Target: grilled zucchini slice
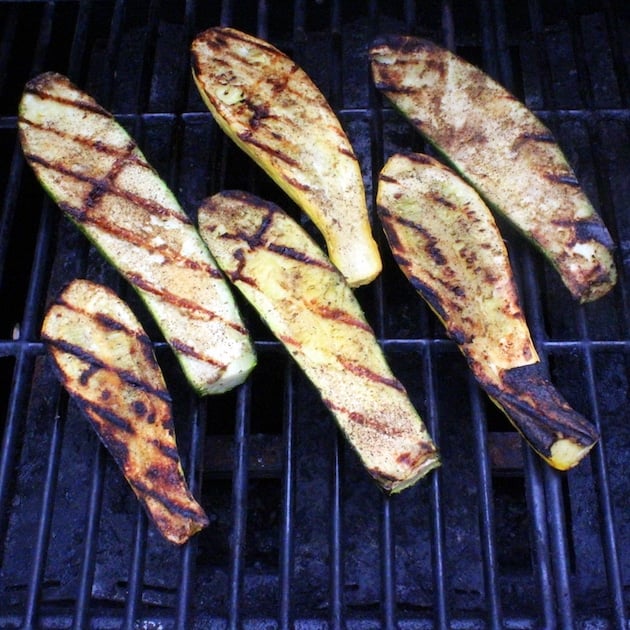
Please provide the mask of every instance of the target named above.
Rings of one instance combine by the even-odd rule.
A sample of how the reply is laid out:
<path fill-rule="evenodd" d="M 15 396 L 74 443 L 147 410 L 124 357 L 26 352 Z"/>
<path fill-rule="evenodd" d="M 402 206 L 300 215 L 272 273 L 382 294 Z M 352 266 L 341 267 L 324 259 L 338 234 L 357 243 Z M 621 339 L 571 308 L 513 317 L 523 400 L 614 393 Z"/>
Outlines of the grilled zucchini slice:
<path fill-rule="evenodd" d="M 68 285 L 48 310 L 43 323 L 41 335 L 50 352 L 62 382 L 113 457 L 150 518 L 164 537 L 175 544 L 181 544 L 209 523 L 206 515 L 189 490 L 183 472 L 176 444 L 170 398 L 150 341 L 129 307 L 110 289 L 83 279 L 77 279 Z"/>
<path fill-rule="evenodd" d="M 26 86 L 19 108 L 19 134 L 25 157 L 45 189 L 64 212 L 131 284 L 145 302 L 178 359 L 190 383 L 200 395 L 224 392 L 245 380 L 255 363 L 255 354 L 247 330 L 242 321 L 229 286 L 192 223 L 166 185 L 147 161 L 135 143 L 111 115 L 62 75 L 46 73 L 31 80 Z"/>
<path fill-rule="evenodd" d="M 391 36 L 376 40 L 369 51 L 375 85 L 416 128 L 482 196 L 491 208 L 502 214 L 535 245 L 558 271 L 562 280 L 574 298 L 582 302 L 592 301 L 606 294 L 615 284 L 617 275 L 613 257 L 613 241 L 603 222 L 581 188 L 573 171 L 551 133 L 527 107 L 482 71 L 449 51 L 425 40 L 411 37 Z"/>
<path fill-rule="evenodd" d="M 225 191 L 204 201 L 198 214 L 200 231 L 223 270 L 249 301 L 316 387 L 328 408 L 369 472 L 386 492 L 397 492 L 414 483 L 439 464 L 437 450 L 402 385 L 392 373 L 355 296 L 341 274 L 301 227 L 278 207 L 249 194 L 237 191 Z"/>
<path fill-rule="evenodd" d="M 320 91 L 304 71 L 283 53 L 266 42 L 231 28 L 216 27 L 199 34 L 192 44 L 193 76 L 202 97 L 216 121 L 229 137 L 264 169 L 271 177 L 310 217 L 324 236 L 330 258 L 353 287 L 368 283 L 378 275 L 381 269 L 381 259 L 371 231 L 361 170 L 353 149 L 338 119 Z"/>
<path fill-rule="evenodd" d="M 506 249 L 491 212 L 476 192 L 453 171 L 429 156 L 417 154 L 391 156 L 380 173 L 377 196 L 377 209 L 395 259 L 412 284 L 444 324 L 449 336 L 458 344 L 478 382 L 533 448 L 553 467 L 563 470 L 573 467 L 583 458 L 598 440 L 597 430 L 567 403 L 547 378 L 534 345 L 522 311 Z"/>

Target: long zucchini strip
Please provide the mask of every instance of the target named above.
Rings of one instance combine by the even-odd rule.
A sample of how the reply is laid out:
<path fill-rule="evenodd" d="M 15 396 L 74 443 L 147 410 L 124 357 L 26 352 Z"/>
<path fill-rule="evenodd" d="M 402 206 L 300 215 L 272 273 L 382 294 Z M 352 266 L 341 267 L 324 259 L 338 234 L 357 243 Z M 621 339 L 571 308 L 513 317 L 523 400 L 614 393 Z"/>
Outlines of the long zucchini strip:
<path fill-rule="evenodd" d="M 551 132 L 526 106 L 481 70 L 449 51 L 429 41 L 412 37 L 390 36 L 376 40 L 369 51 L 375 85 L 412 124 L 480 194 L 491 208 L 501 214 L 538 248 L 559 273 L 562 280 L 574 298 L 582 302 L 592 301 L 606 294 L 616 283 L 617 274 L 613 256 L 613 241 L 606 227 L 582 189 L 575 174 Z"/>
<path fill-rule="evenodd" d="M 180 545 L 209 523 L 207 517 L 187 486 L 177 449 L 170 398 L 161 371 L 153 353 L 151 342 L 128 306 L 110 289 L 80 278 L 69 284 L 48 310 L 42 326 L 42 337 L 49 350 L 63 385 L 77 404 L 115 460 L 151 520 L 166 539 Z"/>
<path fill-rule="evenodd" d="M 243 192 L 227 190 L 204 201 L 198 213 L 200 231 L 224 272 L 255 308 L 318 390 L 324 402 L 369 472 L 387 492 L 397 492 L 414 483 L 439 464 L 437 449 L 402 385 L 392 373 L 354 294 L 339 272 L 303 229 L 277 206 Z"/>
<path fill-rule="evenodd" d="M 378 212 L 395 259 L 406 276 L 443 323 L 449 335 L 458 345 L 478 382 L 537 453 L 555 468 L 565 470 L 578 464 L 598 440 L 597 429 L 568 404 L 548 379 L 538 356 L 522 311 L 507 252 L 491 212 L 476 192 L 453 171 L 429 156 L 420 154 L 398 154 L 389 158 L 379 177 L 377 200 Z"/>
<path fill-rule="evenodd" d="M 193 387 L 201 395 L 221 392 L 232 388 L 244 380 L 255 364 L 254 350 L 227 283 L 193 225 L 171 192 L 142 154 L 136 144 L 110 114 L 63 76 L 55 73 L 44 73 L 27 83 L 19 108 L 19 133 L 25 157 L 43 186 L 65 214 L 82 231 L 141 296 L 177 357 L 186 376 Z"/>
<path fill-rule="evenodd" d="M 207 30 L 197 36 L 192 44 L 193 76 L 203 100 L 221 128 L 239 147 L 262 167 L 271 177 L 311 218 L 324 237 L 331 260 L 341 271 L 351 286 L 367 284 L 381 272 L 380 255 L 371 231 L 361 170 L 353 149 L 339 121 L 323 95 L 307 74 L 282 52 L 266 42 L 231 28 L 216 27 Z"/>

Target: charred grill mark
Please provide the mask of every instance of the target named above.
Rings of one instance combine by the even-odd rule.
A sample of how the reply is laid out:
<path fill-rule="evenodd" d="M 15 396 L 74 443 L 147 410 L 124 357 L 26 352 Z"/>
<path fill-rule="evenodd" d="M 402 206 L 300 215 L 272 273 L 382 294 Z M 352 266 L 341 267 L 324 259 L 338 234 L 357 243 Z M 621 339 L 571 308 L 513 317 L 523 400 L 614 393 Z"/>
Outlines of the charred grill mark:
<path fill-rule="evenodd" d="M 270 116 L 269 108 L 267 104 L 254 104 L 251 100 L 246 99 L 245 104 L 252 112 L 249 122 L 250 127 L 254 130 L 258 128 L 262 121 Z"/>
<path fill-rule="evenodd" d="M 240 140 L 245 143 L 254 146 L 273 157 L 293 167 L 300 167 L 300 162 L 278 149 L 253 137 L 252 131 L 247 130 L 238 134 Z"/>
<path fill-rule="evenodd" d="M 129 273 L 125 275 L 129 282 L 138 288 L 144 291 L 160 297 L 163 301 L 167 302 L 183 310 L 187 311 L 189 317 L 216 319 L 223 321 L 226 325 L 244 335 L 248 334 L 244 326 L 231 321 L 226 321 L 219 317 L 216 312 L 201 306 L 196 302 L 173 293 L 151 283 L 140 274 Z"/>
<path fill-rule="evenodd" d="M 323 402 L 330 411 L 335 414 L 342 414 L 352 422 L 382 435 L 392 436 L 398 436 L 403 435 L 404 431 L 394 428 L 389 424 L 356 411 L 352 411 L 343 406 L 337 405 L 332 401 L 324 398 Z"/>
<path fill-rule="evenodd" d="M 438 293 L 428 286 L 420 279 L 414 275 L 408 275 L 409 280 L 414 288 L 436 313 L 441 320 L 446 323 L 449 318 L 447 313 L 442 304 L 442 301 Z"/>
<path fill-rule="evenodd" d="M 435 165 L 435 161 L 427 155 L 418 153 L 405 153 L 405 158 L 410 161 L 425 165 Z"/>
<path fill-rule="evenodd" d="M 338 147 L 338 151 L 343 155 L 353 160 L 353 161 L 357 161 L 356 155 L 354 153 L 351 149 L 341 146 L 343 147 Z"/>
<path fill-rule="evenodd" d="M 92 226 L 117 238 L 146 251 L 147 255 L 155 253 L 164 257 L 164 264 L 169 264 L 186 268 L 197 271 L 201 270 L 216 279 L 222 278 L 219 270 L 208 264 L 193 260 L 183 255 L 178 251 L 165 245 L 154 246 L 149 243 L 146 236 L 133 230 L 128 230 L 110 221 L 105 217 L 97 218 L 97 217 L 81 215 L 78 222 L 85 226 Z M 64 204 L 62 210 L 74 218 L 77 211 Z"/>
<path fill-rule="evenodd" d="M 391 387 L 396 390 L 404 393 L 405 390 L 402 384 L 396 379 L 392 377 L 388 377 L 373 371 L 366 367 L 337 354 L 336 358 L 348 371 L 362 378 Z"/>
<path fill-rule="evenodd" d="M 426 252 L 436 265 L 443 266 L 447 264 L 448 260 L 441 251 L 438 245 L 439 239 L 432 235 L 428 230 L 418 223 L 397 215 L 391 215 L 391 220 L 401 225 L 417 232 L 422 235 L 422 236 L 426 242 L 424 249 Z"/>
<path fill-rule="evenodd" d="M 346 325 L 361 329 L 369 333 L 372 333 L 372 328 L 364 321 L 354 316 L 342 309 L 333 307 L 313 301 L 306 304 L 309 309 L 324 318 L 333 320 L 344 323 Z"/>
<path fill-rule="evenodd" d="M 550 181 L 554 183 L 564 184 L 575 188 L 579 188 L 580 184 L 574 175 L 570 173 L 556 173 L 546 172 L 543 176 Z"/>
<path fill-rule="evenodd" d="M 154 439 L 150 441 L 154 447 L 163 455 L 174 462 L 178 464 L 180 460 L 177 448 L 173 445 L 167 444 L 158 439 Z"/>
<path fill-rule="evenodd" d="M 397 185 L 399 185 L 399 181 L 396 179 L 392 177 L 382 173 L 379 176 L 379 180 L 380 182 L 389 183 Z M 383 214 L 388 214 L 389 216 L 389 213 L 385 207 L 379 206 L 379 210 L 381 210 L 382 208 Z"/>
<path fill-rule="evenodd" d="M 136 415 L 141 417 L 145 415 L 147 413 L 147 409 L 146 405 L 143 401 L 139 400 L 135 400 L 132 404 L 132 409 L 135 414 Z"/>
<path fill-rule="evenodd" d="M 117 429 L 129 435 L 135 435 L 136 431 L 133 425 L 124 417 L 113 412 L 111 408 L 97 404 L 82 398 L 75 392 L 73 396 L 78 399 L 84 408 L 89 408 L 92 413 Z"/>
<path fill-rule="evenodd" d="M 395 81 L 391 82 L 381 80 L 374 83 L 378 90 L 388 93 L 397 94 L 412 94 L 416 91 L 416 87 L 402 85 Z"/>
<path fill-rule="evenodd" d="M 429 194 L 429 198 L 436 203 L 444 206 L 450 209 L 454 209 L 458 206 L 454 203 L 445 198 L 437 192 L 433 191 Z"/>
<path fill-rule="evenodd" d="M 171 398 L 166 389 L 156 389 L 149 383 L 128 370 L 122 370 L 104 361 L 81 346 L 70 343 L 64 340 L 50 337 L 42 333 L 42 340 L 56 351 L 72 355 L 79 359 L 90 366 L 88 369 L 92 370 L 90 375 L 99 370 L 105 370 L 116 375 L 124 382 L 143 391 L 148 394 L 153 395 L 166 402 L 171 403 Z"/>
<path fill-rule="evenodd" d="M 225 363 L 220 362 L 213 358 L 202 354 L 197 351 L 191 346 L 178 339 L 171 338 L 168 343 L 178 352 L 195 358 L 204 362 L 215 366 L 220 369 L 225 369 L 226 367 Z"/>
<path fill-rule="evenodd" d="M 280 341 L 287 346 L 293 347 L 299 349 L 304 345 L 301 342 L 294 338 L 287 335 L 281 335 L 280 333 L 279 337 Z"/>
<path fill-rule="evenodd" d="M 550 132 L 522 132 L 517 138 L 512 145 L 512 151 L 518 151 L 525 144 L 530 143 L 555 144 L 556 140 Z"/>
<path fill-rule="evenodd" d="M 55 304 L 73 312 L 81 314 L 90 319 L 102 329 L 123 332 L 127 337 L 135 339 L 137 343 L 141 345 L 145 353 L 148 351 L 151 358 L 153 357 L 151 339 L 142 331 L 137 331 L 126 326 L 121 322 L 101 312 L 92 312 L 82 308 L 76 304 L 64 300 L 62 295 L 56 300 Z"/>
<path fill-rule="evenodd" d="M 576 240 L 579 242 L 585 242 L 594 241 L 601 244 L 607 248 L 612 249 L 615 245 L 609 232 L 601 221 L 590 221 L 580 221 L 575 224 L 575 228 Z"/>
<path fill-rule="evenodd" d="M 241 282 L 257 288 L 258 286 L 255 280 L 245 275 L 243 272 L 246 265 L 246 255 L 242 248 L 236 249 L 233 254 L 233 258 L 237 261 L 237 265 L 235 269 L 231 271 L 225 271 L 233 283 Z"/>
<path fill-rule="evenodd" d="M 163 505 L 166 510 L 171 513 L 190 520 L 203 526 L 208 525 L 208 518 L 201 512 L 201 508 L 195 509 L 191 507 L 186 507 L 192 503 L 183 504 L 173 499 L 165 493 L 148 486 L 138 479 L 134 479 L 132 483 L 141 496 L 148 497 Z M 172 486 L 171 490 L 177 490 L 178 493 L 182 492 L 181 488 Z M 186 491 L 185 495 L 189 495 Z"/>
<path fill-rule="evenodd" d="M 87 416 L 101 440 L 120 467 L 124 471 L 128 463 L 129 457 L 128 439 L 119 437 L 118 433 L 109 423 L 103 422 L 103 418 L 89 406 L 84 408 Z"/>
<path fill-rule="evenodd" d="M 140 337 L 135 333 L 133 333 L 119 321 L 103 313 L 95 313 L 93 316 L 96 321 L 104 328 L 115 331 L 125 331 L 129 336 Z M 70 305 L 66 301 L 65 306 L 74 309 L 72 310 L 83 312 L 81 313 L 87 314 L 87 312 Z"/>
<path fill-rule="evenodd" d="M 273 243 L 267 243 L 266 246 L 267 249 L 284 257 L 306 264 L 329 270 L 332 269 L 332 265 L 324 260 L 311 257 L 304 252 L 288 246 L 280 245 Z"/>
<path fill-rule="evenodd" d="M 76 108 L 76 109 L 113 119 L 112 114 L 100 106 L 96 102 L 89 100 L 83 100 L 76 98 L 68 98 L 52 93 L 48 90 L 48 86 L 49 82 L 56 80 L 54 73 L 45 73 L 28 82 L 25 87 L 25 93 L 37 96 L 43 100 L 49 100 Z M 70 82 L 66 81 L 66 84 L 70 87 Z"/>
<path fill-rule="evenodd" d="M 99 153 L 103 153 L 115 158 L 124 158 L 128 164 L 132 163 L 149 168 L 150 167 L 137 151 L 137 145 L 131 138 L 124 147 L 116 147 L 105 143 L 100 140 L 75 134 L 71 134 L 66 131 L 40 123 L 34 121 L 20 116 L 18 119 L 20 123 L 48 134 L 52 134 L 67 142 L 93 149 Z"/>
<path fill-rule="evenodd" d="M 102 178 L 97 178 L 74 171 L 60 163 L 51 162 L 36 154 L 24 154 L 27 160 L 63 175 L 81 182 L 91 184 L 95 190 L 124 199 L 129 202 L 144 209 L 152 215 L 176 219 L 184 224 L 192 225 L 192 221 L 185 214 L 177 212 L 143 197 L 133 194 L 128 191 L 118 188 L 109 181 L 108 177 Z M 84 206 L 79 209 L 75 209 L 76 220 L 81 220 L 87 213 Z M 89 207 L 94 207 L 96 199 L 92 199 Z M 144 166 L 150 168 L 145 162 L 139 162 Z M 124 163 L 129 164 L 130 160 Z"/>
<path fill-rule="evenodd" d="M 283 174 L 283 179 L 292 186 L 297 189 L 304 191 L 308 191 L 313 190 L 311 186 L 303 182 L 294 177 L 292 177 L 286 174 Z"/>
<path fill-rule="evenodd" d="M 82 372 L 80 376 L 79 381 L 82 386 L 86 386 L 88 384 L 89 380 L 93 374 L 97 373 L 100 369 L 100 367 L 94 365 L 90 365 L 87 369 Z"/>

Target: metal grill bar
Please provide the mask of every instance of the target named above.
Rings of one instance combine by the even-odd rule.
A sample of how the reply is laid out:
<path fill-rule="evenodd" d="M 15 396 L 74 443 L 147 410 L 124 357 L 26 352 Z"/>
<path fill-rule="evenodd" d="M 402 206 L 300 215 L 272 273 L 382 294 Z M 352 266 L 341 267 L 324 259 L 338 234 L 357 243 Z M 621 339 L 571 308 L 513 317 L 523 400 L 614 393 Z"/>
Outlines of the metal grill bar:
<path fill-rule="evenodd" d="M 470 375 L 469 380 L 469 395 L 471 400 L 477 460 L 477 473 L 479 481 L 479 504 L 480 538 L 484 575 L 485 597 L 487 604 L 487 625 L 495 630 L 503 626 L 503 616 L 498 585 L 497 565 L 494 529 L 494 517 L 492 503 L 492 482 L 487 444 L 488 442 L 485 417 L 482 408 L 481 395 L 477 384 Z"/>
<path fill-rule="evenodd" d="M 242 599 L 244 564 L 245 539 L 247 508 L 248 455 L 248 435 L 250 386 L 246 384 L 239 389 L 235 433 L 235 456 L 232 493 L 232 507 L 233 513 L 231 533 L 230 584 L 230 596 L 228 614 L 229 624 L 233 627 L 238 627 L 241 623 Z"/>
<path fill-rule="evenodd" d="M 85 541 L 83 550 L 80 574 L 74 611 L 73 629 L 78 630 L 87 627 L 89 618 L 89 608 L 96 561 L 96 546 L 98 539 L 98 530 L 101 511 L 103 492 L 103 482 L 105 466 L 105 450 L 99 442 L 95 445 L 89 496 L 86 513 Z"/>

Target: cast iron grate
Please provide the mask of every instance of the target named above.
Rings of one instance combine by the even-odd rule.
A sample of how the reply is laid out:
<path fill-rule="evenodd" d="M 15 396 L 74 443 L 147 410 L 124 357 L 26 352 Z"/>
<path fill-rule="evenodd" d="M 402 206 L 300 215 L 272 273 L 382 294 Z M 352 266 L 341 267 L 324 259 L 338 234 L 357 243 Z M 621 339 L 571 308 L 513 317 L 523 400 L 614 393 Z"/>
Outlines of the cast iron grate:
<path fill-rule="evenodd" d="M 627 628 L 630 580 L 630 517 L 628 510 L 630 319 L 628 275 L 630 238 L 630 12 L 621 0 L 545 2 L 538 0 L 460 2 L 294 1 L 253 0 L 223 3 L 103 0 L 84 1 L 0 3 L 0 184 L 2 202 L 0 234 L 0 627 L 85 628 L 347 627 L 352 628 Z M 23 161 L 16 136 L 16 106 L 25 80 L 46 68 L 63 72 L 118 115 L 192 216 L 202 197 L 224 188 L 244 188 L 279 203 L 297 216 L 296 207 L 223 137 L 202 104 L 188 75 L 188 44 L 196 32 L 222 22 L 267 38 L 293 56 L 315 79 L 338 112 L 360 158 L 372 206 L 375 175 L 388 155 L 398 148 L 428 149 L 371 88 L 365 54 L 371 37 L 384 32 L 414 32 L 447 44 L 489 71 L 537 111 L 557 135 L 618 244 L 619 285 L 611 295 L 587 307 L 576 306 L 541 259 L 504 225 L 532 332 L 556 383 L 568 399 L 598 425 L 604 437 L 589 459 L 569 474 L 557 474 L 535 459 L 472 381 L 461 357 L 395 267 L 380 239 L 386 265 L 381 279 L 357 292 L 390 360 L 441 447 L 445 464 L 437 474 L 400 496 L 388 499 L 369 481 L 338 434 L 317 395 L 245 303 L 242 307 L 256 341 L 260 363 L 249 382 L 230 394 L 201 401 L 191 394 L 141 304 L 47 199 Z M 45 304 L 71 277 L 84 276 L 112 285 L 129 300 L 151 334 L 174 397 L 179 442 L 191 484 L 212 519 L 208 528 L 180 551 L 159 540 L 102 447 L 54 379 L 38 335 Z"/>

